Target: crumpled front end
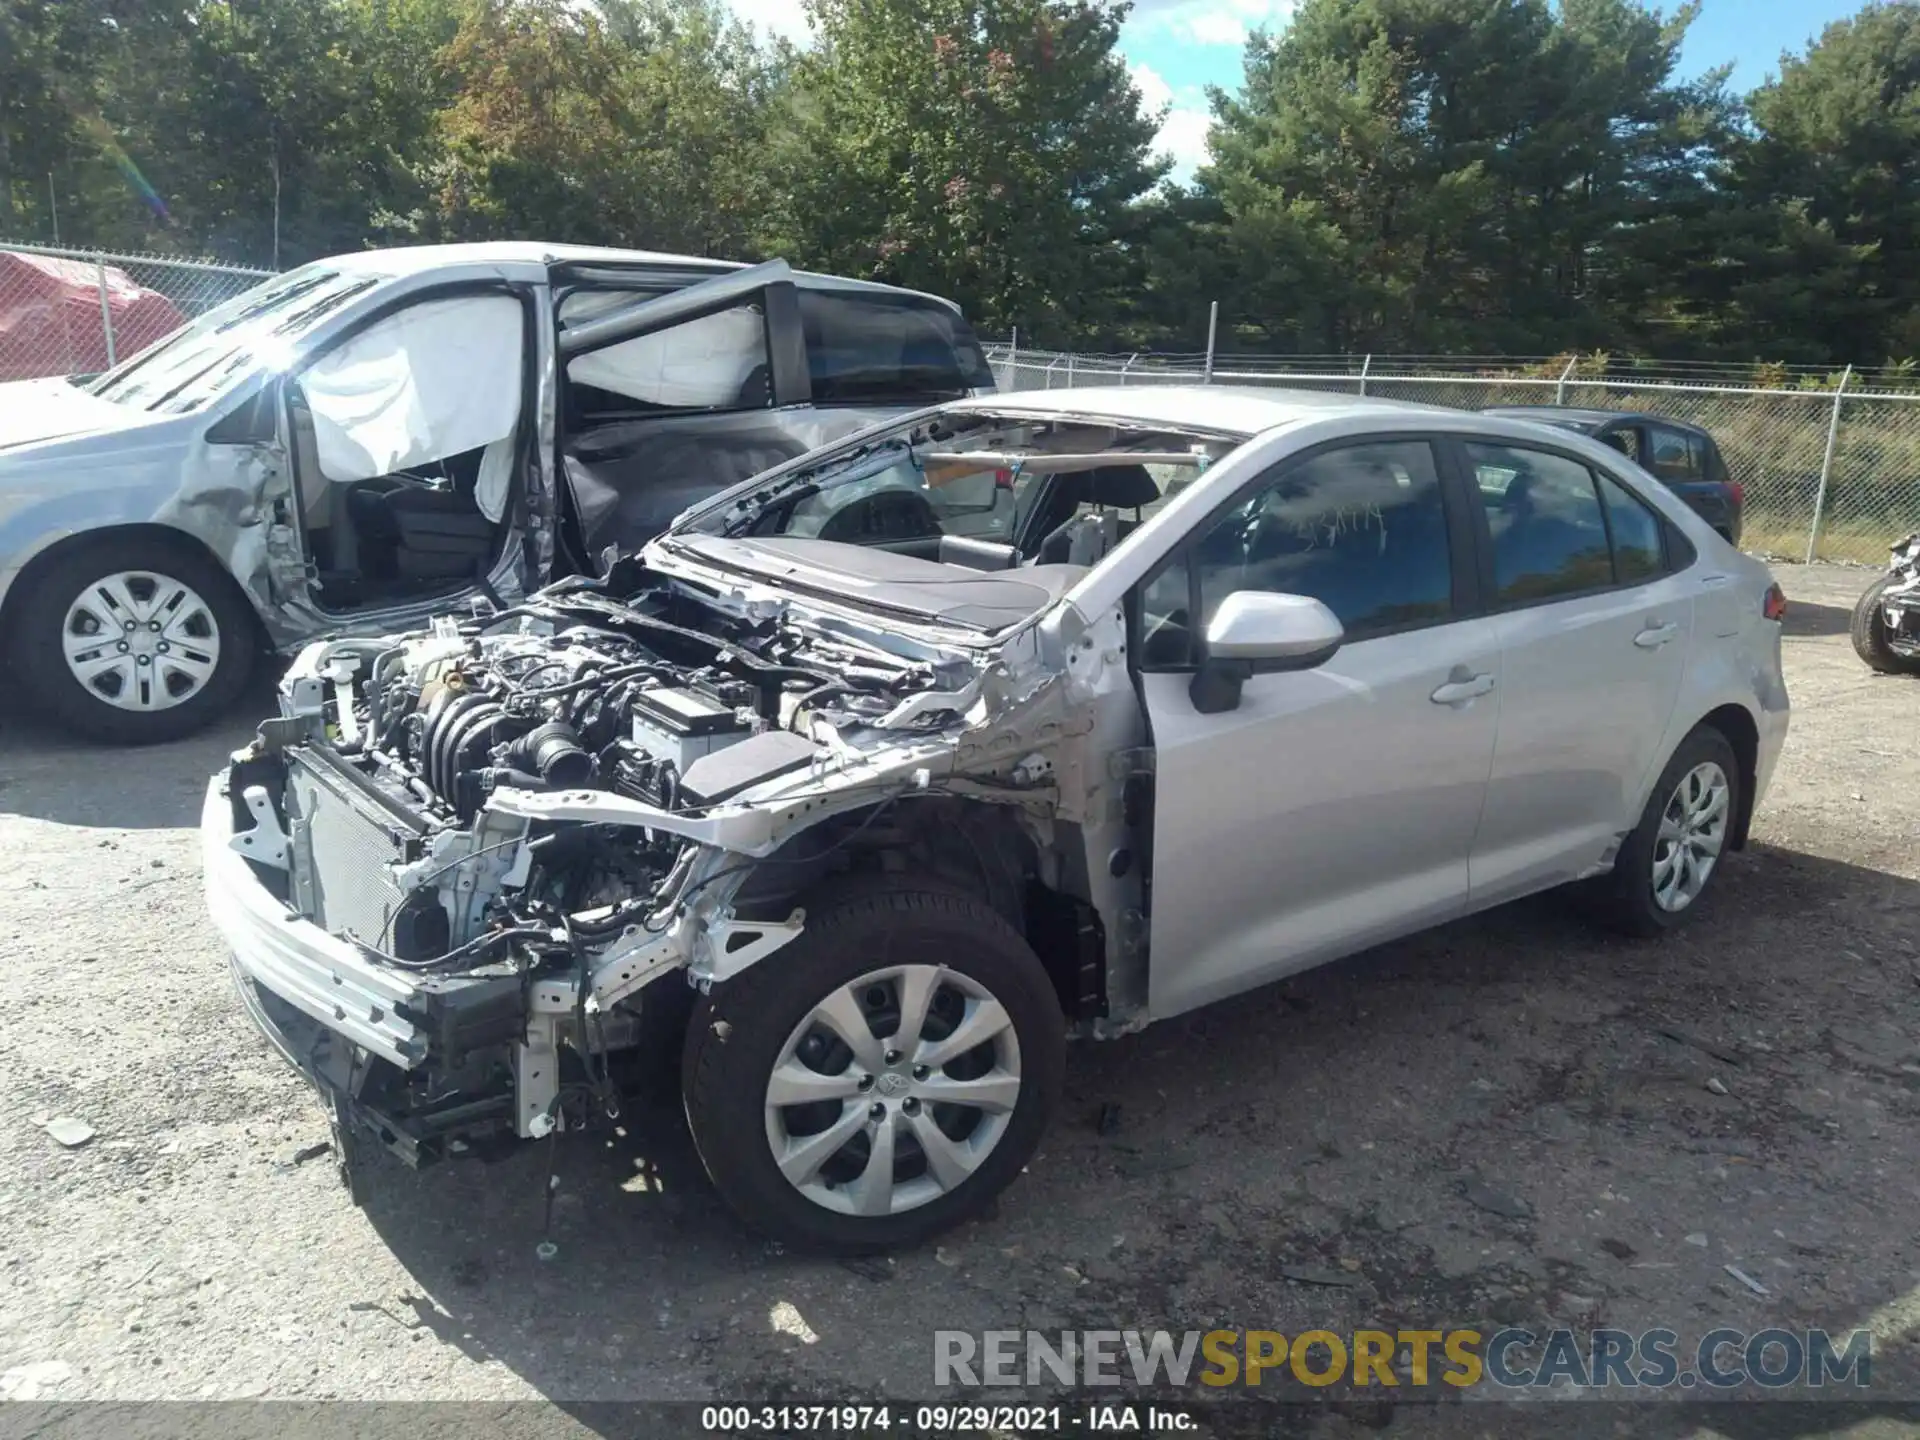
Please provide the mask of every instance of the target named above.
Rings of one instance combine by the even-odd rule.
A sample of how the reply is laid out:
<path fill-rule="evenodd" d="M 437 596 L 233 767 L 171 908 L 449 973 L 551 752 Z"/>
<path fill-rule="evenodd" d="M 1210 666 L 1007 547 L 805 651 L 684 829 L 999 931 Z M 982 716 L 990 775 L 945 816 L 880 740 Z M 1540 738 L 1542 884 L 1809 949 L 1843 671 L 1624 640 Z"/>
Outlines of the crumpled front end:
<path fill-rule="evenodd" d="M 891 636 L 883 643 L 761 595 L 718 600 L 644 571 L 625 588 L 562 584 L 505 613 L 404 637 L 321 642 L 300 655 L 282 685 L 281 712 L 210 786 L 203 821 L 208 894 L 254 1020 L 350 1120 L 414 1164 L 496 1139 L 535 1137 L 617 1107 L 623 1069 L 660 1041 L 642 1017 L 688 983 L 704 989 L 766 959 L 804 928 L 803 893 L 887 827 L 875 823 L 906 797 L 995 807 L 1042 849 L 1087 800 L 1061 806 L 1060 770 L 1079 775 L 1071 749 L 1089 728 L 1065 700 L 1067 666 L 1044 663 L 1030 635 L 1011 647 L 967 652 Z"/>

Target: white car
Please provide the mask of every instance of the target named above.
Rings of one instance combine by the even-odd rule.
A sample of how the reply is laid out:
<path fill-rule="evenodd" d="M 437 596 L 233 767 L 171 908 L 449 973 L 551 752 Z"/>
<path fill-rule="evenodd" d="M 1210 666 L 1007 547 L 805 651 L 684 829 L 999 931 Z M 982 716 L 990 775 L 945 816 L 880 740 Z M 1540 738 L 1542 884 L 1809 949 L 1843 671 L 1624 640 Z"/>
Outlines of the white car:
<path fill-rule="evenodd" d="M 1523 421 L 1294 391 L 1140 388 L 976 397 L 872 428 L 717 496 L 600 580 L 562 582 L 506 610 L 385 639 L 317 643 L 290 671 L 277 717 L 209 788 L 204 824 L 208 891 L 253 1016 L 329 1101 L 344 1152 L 371 1136 L 410 1161 L 585 1124 L 615 1096 L 623 1068 L 666 1042 L 693 986 L 683 1061 L 686 1113 L 716 1188 L 750 1222 L 785 1239 L 858 1250 L 912 1242 L 975 1212 L 1028 1161 L 1058 1100 L 1067 1037 L 1121 1034 L 1371 945 L 1545 888 L 1571 883 L 1614 924 L 1649 935 L 1691 918 L 1764 791 L 1787 727 L 1778 587 L 1665 488 L 1606 445 Z"/>

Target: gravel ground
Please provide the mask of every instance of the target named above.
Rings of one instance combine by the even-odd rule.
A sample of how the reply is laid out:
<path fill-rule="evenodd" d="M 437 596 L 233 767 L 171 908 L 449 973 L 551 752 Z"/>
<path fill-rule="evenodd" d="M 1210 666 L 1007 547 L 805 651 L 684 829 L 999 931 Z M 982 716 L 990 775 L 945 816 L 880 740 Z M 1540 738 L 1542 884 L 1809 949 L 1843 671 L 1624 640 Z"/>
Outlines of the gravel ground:
<path fill-rule="evenodd" d="M 1868 571 L 1786 567 L 1794 728 L 1749 851 L 1729 865 L 1701 923 L 1660 944 L 1600 939 L 1548 898 L 1504 908 L 1072 1056 L 1066 1105 L 1040 1155 L 992 1215 L 923 1250 L 856 1264 L 782 1254 L 737 1230 L 708 1189 L 670 1099 L 629 1111 L 621 1131 L 415 1175 L 381 1156 L 355 1209 L 324 1158 L 294 1160 L 328 1133 L 313 1098 L 246 1027 L 200 898 L 195 824 L 204 778 L 251 729 L 250 717 L 193 742 L 142 752 L 100 753 L 11 718 L 0 741 L 0 948 L 12 998 L 0 1023 L 0 1365 L 15 1393 L 63 1399 L 217 1398 L 596 1399 L 927 1394 L 936 1327 L 1329 1328 L 1563 1323 L 1676 1328 L 1877 1325 L 1876 1386 L 1920 1399 L 1920 807 L 1920 682 L 1871 676 L 1849 650 L 1845 619 Z M 1435 1433 L 1438 1411 L 1319 1412 L 1314 1428 Z M 550 1261 L 537 1259 L 549 1162 L 559 1172 Z M 65 1149 L 41 1127 L 55 1116 L 78 1116 L 98 1133 Z M 1334 1288 L 1289 1282 L 1280 1268 L 1309 1266 L 1351 1282 Z"/>

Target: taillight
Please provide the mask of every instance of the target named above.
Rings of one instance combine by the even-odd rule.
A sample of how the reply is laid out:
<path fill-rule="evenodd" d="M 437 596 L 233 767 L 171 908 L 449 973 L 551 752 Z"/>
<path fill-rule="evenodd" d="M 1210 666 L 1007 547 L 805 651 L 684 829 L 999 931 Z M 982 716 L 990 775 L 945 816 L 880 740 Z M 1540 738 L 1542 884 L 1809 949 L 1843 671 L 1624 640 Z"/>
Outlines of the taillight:
<path fill-rule="evenodd" d="M 1742 483 L 1736 480 L 1728 481 L 1727 486 L 1732 505 L 1736 507 L 1742 507 L 1744 502 L 1744 491 Z"/>
<path fill-rule="evenodd" d="M 1763 600 L 1763 616 L 1767 621 L 1783 621 L 1787 611 L 1787 600 L 1780 586 L 1776 583 L 1768 587 Z"/>

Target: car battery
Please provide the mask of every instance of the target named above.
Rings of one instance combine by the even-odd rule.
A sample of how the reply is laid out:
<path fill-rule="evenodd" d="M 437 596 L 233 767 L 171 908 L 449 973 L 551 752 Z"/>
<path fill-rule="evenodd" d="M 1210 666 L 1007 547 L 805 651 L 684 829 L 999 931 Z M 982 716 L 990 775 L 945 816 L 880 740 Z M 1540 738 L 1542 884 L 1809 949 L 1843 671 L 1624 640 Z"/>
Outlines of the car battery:
<path fill-rule="evenodd" d="M 670 762 L 677 773 L 684 773 L 693 761 L 748 737 L 754 728 L 737 710 L 710 693 L 694 688 L 661 687 L 644 690 L 630 700 L 631 740 L 654 760 Z"/>

